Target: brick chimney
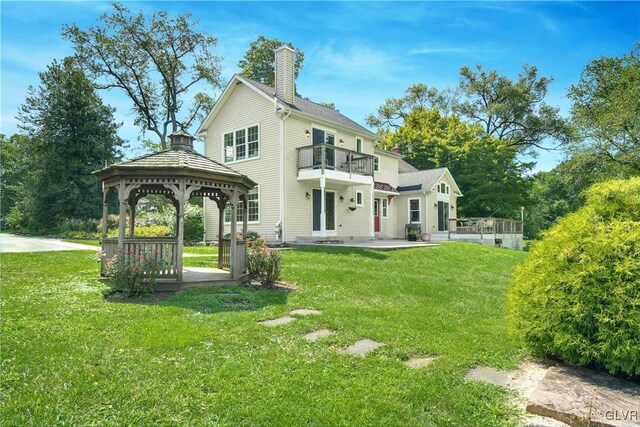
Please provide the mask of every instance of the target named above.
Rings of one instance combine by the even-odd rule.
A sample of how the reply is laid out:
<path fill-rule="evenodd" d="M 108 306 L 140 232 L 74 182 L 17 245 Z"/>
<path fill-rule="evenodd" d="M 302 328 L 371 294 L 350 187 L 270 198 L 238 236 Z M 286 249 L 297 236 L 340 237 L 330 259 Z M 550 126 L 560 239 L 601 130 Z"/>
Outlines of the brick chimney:
<path fill-rule="evenodd" d="M 294 51 L 289 45 L 283 45 L 275 51 L 275 86 L 277 98 L 287 103 L 291 104 L 294 102 L 295 94 L 294 69 Z"/>
<path fill-rule="evenodd" d="M 396 145 L 390 150 L 394 153 L 397 154 L 401 154 L 400 146 Z"/>

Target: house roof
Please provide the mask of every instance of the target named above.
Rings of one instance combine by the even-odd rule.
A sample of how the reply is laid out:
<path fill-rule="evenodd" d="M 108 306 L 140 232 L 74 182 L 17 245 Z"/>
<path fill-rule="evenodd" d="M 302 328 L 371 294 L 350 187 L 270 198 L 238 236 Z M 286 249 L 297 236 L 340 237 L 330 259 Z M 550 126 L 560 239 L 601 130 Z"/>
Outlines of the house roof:
<path fill-rule="evenodd" d="M 430 191 L 435 187 L 445 174 L 448 174 L 450 179 L 454 186 L 454 190 L 457 194 L 462 195 L 460 190 L 447 168 L 438 168 L 436 169 L 422 170 L 411 172 L 399 173 L 398 178 L 398 191 L 415 191 L 419 190 Z"/>
<path fill-rule="evenodd" d="M 241 82 L 250 86 L 273 100 L 277 99 L 279 103 L 291 109 L 294 113 L 296 112 L 352 130 L 360 134 L 376 139 L 378 136 L 356 122 L 350 119 L 337 111 L 301 97 L 295 96 L 293 104 L 287 103 L 275 96 L 275 88 L 248 78 L 236 74 L 232 79 L 212 111 L 200 127 L 198 133 L 202 132 L 209 124 L 211 118 L 218 105 L 226 100 L 227 94 L 235 85 L 231 84 L 235 81 Z"/>
<path fill-rule="evenodd" d="M 411 172 L 415 172 L 419 171 L 419 170 L 409 163 L 403 159 L 399 159 L 398 166 L 398 172 L 401 173 Z"/>
<path fill-rule="evenodd" d="M 243 182 L 250 188 L 254 187 L 256 183 L 243 174 L 192 150 L 182 149 L 167 149 L 167 150 L 145 155 L 126 161 L 108 166 L 107 168 L 94 172 L 101 180 L 116 174 L 127 173 L 133 173 L 141 171 L 161 171 L 192 172 L 203 172 L 207 174 L 214 174 L 218 176 L 223 176 L 238 182 Z"/>
<path fill-rule="evenodd" d="M 374 182 L 374 189 L 380 191 L 396 193 L 398 193 L 398 190 L 394 187 L 387 183 L 379 182 L 375 181 L 377 182 Z"/>

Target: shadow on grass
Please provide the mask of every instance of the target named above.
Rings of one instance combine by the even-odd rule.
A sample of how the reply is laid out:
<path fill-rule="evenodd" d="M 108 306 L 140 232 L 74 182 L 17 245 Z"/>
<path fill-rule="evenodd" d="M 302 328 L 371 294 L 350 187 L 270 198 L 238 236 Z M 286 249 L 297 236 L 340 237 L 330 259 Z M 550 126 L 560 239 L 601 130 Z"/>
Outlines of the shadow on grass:
<path fill-rule="evenodd" d="M 140 297 L 126 297 L 122 294 L 117 293 L 106 296 L 105 301 L 112 303 L 150 305 L 164 307 L 179 307 L 202 313 L 209 314 L 224 312 L 253 311 L 268 306 L 286 304 L 289 290 L 278 288 L 262 289 L 254 287 L 234 285 L 216 286 L 204 288 L 194 288 L 177 291 L 170 291 L 158 292 Z"/>
<path fill-rule="evenodd" d="M 189 309 L 200 313 L 211 314 L 225 312 L 253 311 L 268 306 L 286 304 L 289 292 L 278 289 L 258 289 L 245 286 L 232 285 L 228 286 L 219 286 L 204 288 L 185 289 L 177 292 L 168 298 L 150 304 L 166 307 L 177 307 Z"/>
<path fill-rule="evenodd" d="M 381 251 L 359 248 L 329 246 L 325 247 L 313 246 L 305 246 L 294 249 L 297 251 L 303 253 L 317 253 L 331 255 L 338 255 L 342 256 L 347 255 L 353 255 L 372 259 L 383 260 L 389 258 L 385 251 Z"/>

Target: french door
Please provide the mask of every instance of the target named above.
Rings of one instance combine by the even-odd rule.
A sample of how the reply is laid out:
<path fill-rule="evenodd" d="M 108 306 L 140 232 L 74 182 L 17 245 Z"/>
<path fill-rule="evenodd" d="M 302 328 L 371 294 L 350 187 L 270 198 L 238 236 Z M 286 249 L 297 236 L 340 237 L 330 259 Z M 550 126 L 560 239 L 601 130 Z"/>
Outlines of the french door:
<path fill-rule="evenodd" d="M 335 192 L 326 190 L 325 193 L 325 232 L 330 235 L 335 235 L 336 227 L 336 213 Z M 313 189 L 313 230 L 314 234 L 319 234 L 322 232 L 321 227 L 321 209 L 322 191 L 319 189 Z"/>

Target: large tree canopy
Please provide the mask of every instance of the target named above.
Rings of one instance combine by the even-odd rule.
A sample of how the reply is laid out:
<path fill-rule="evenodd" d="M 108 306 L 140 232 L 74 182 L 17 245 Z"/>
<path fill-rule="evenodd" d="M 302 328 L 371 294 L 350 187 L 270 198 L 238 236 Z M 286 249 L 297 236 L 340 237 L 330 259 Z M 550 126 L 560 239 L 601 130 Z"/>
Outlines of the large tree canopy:
<path fill-rule="evenodd" d="M 63 27 L 63 36 L 73 43 L 78 61 L 97 87 L 101 89 L 120 89 L 131 99 L 136 116 L 136 124 L 142 128 L 143 133 L 149 131 L 156 135 L 163 148 L 167 148 L 167 135 L 177 130 L 187 130 L 195 120 L 201 120 L 213 105 L 213 98 L 205 92 L 197 92 L 192 99 L 191 108 L 185 112 L 185 99 L 190 90 L 199 87 L 219 88 L 220 84 L 220 58 L 212 53 L 217 44 L 217 38 L 204 32 L 196 31 L 198 21 L 192 19 L 190 13 L 171 18 L 166 11 L 154 12 L 148 20 L 141 12 L 135 15 L 125 6 L 119 3 L 113 3 L 113 10 L 100 16 L 98 26 L 91 26 L 85 31 L 74 25 Z"/>
<path fill-rule="evenodd" d="M 548 92 L 548 87 L 553 79 L 539 76 L 536 66 L 525 65 L 516 82 L 494 71 L 485 71 L 479 64 L 474 72 L 470 67 L 463 67 L 460 71 L 461 78 L 459 87 L 463 97 L 456 107 L 456 111 L 473 121 L 482 125 L 486 133 L 522 150 L 533 148 L 546 148 L 545 143 L 550 140 L 557 145 L 565 143 L 572 130 L 559 114 L 559 108 L 548 105 L 544 100 Z"/>
<path fill-rule="evenodd" d="M 30 87 L 25 103 L 21 107 L 19 115 L 20 127 L 27 137 L 17 138 L 15 146 L 21 164 L 15 166 L 19 172 L 20 179 L 15 190 L 14 216 L 19 224 L 13 224 L 35 231 L 44 231 L 66 218 L 98 218 L 101 211 L 101 191 L 99 183 L 91 172 L 101 168 L 107 162 L 112 163 L 120 158 L 119 148 L 124 143 L 117 135 L 118 125 L 114 122 L 112 109 L 104 105 L 81 69 L 76 66 L 72 58 L 67 58 L 61 63 L 54 61 L 40 76 L 41 85 L 37 88 Z"/>
<path fill-rule="evenodd" d="M 419 83 L 409 86 L 404 97 L 387 99 L 375 114 L 368 116 L 366 120 L 369 125 L 377 128 L 381 136 L 400 127 L 409 113 L 415 110 L 427 110 L 436 108 L 446 115 L 454 113 L 467 119 L 472 123 L 481 125 L 485 133 L 516 148 L 522 153 L 535 147 L 543 149 L 550 140 L 554 145 L 565 144 L 572 130 L 558 112 L 558 108 L 549 106 L 544 100 L 552 79 L 538 76 L 537 68 L 525 65 L 516 82 L 493 71 L 485 71 L 481 66 L 477 66 L 475 71 L 468 67 L 463 67 L 460 71 L 460 81 L 458 87 L 441 90 Z"/>
<path fill-rule="evenodd" d="M 621 57 L 603 57 L 589 62 L 584 69 L 578 83 L 570 88 L 568 95 L 573 102 L 572 109 L 572 119 L 583 140 L 582 145 L 592 149 L 599 156 L 620 166 L 631 168 L 636 174 L 640 172 L 640 41 L 631 52 Z"/>
<path fill-rule="evenodd" d="M 402 125 L 394 133 L 389 133 L 380 141 L 380 145 L 385 148 L 399 147 L 406 160 L 420 169 L 446 167 L 450 170 L 464 195 L 464 200 L 459 206 L 459 214 L 466 216 L 485 216 L 490 215 L 510 217 L 515 215 L 521 207 L 529 205 L 528 196 L 529 182 L 524 176 L 531 168 L 532 164 L 517 162 L 517 150 L 508 144 L 484 133 L 481 127 L 475 124 L 471 125 L 463 121 L 456 115 L 442 116 L 438 110 L 416 109 L 407 114 Z"/>
<path fill-rule="evenodd" d="M 275 86 L 275 50 L 285 44 L 289 45 L 295 50 L 294 67 L 294 78 L 298 77 L 299 71 L 303 68 L 304 58 L 304 52 L 294 46 L 290 43 L 284 43 L 277 38 L 269 39 L 262 35 L 252 42 L 245 55 L 237 64 L 241 70 L 240 75 L 270 86 Z"/>

